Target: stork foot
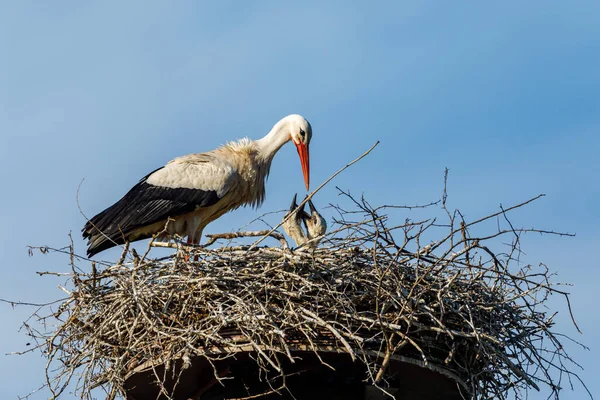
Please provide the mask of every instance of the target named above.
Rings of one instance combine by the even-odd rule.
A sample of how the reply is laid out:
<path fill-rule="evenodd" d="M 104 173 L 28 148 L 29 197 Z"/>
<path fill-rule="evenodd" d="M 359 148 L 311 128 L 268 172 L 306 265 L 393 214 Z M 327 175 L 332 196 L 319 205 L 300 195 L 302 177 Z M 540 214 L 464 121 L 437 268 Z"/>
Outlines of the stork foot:
<path fill-rule="evenodd" d="M 201 247 L 199 243 L 199 239 L 195 244 L 194 241 L 188 235 L 187 243 L 186 243 L 188 247 L 188 252 L 185 256 L 185 261 L 189 263 L 189 253 L 191 253 L 192 252 L 194 248 L 198 248 Z M 193 258 L 193 262 L 197 262 L 199 258 L 197 254 L 195 254 Z"/>
<path fill-rule="evenodd" d="M 189 252 L 184 254 L 184 260 L 187 262 L 191 261 L 190 260 L 190 254 Z M 195 262 L 197 262 L 199 260 L 199 256 L 196 254 L 192 257 L 192 261 Z"/>

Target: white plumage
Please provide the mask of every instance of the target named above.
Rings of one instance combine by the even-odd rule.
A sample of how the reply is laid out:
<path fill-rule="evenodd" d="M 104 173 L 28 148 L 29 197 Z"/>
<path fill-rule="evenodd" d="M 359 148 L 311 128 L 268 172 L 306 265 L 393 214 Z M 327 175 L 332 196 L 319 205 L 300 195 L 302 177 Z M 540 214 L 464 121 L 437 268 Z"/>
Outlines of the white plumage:
<path fill-rule="evenodd" d="M 149 176 L 146 181 L 149 184 L 173 189 L 180 188 L 216 191 L 217 195 L 221 197 L 230 190 L 235 183 L 239 175 L 230 163 L 216 156 L 209 154 L 196 154 L 185 156 L 174 159 L 162 168 Z"/>
<path fill-rule="evenodd" d="M 199 243 L 204 227 L 227 212 L 244 205 L 260 206 L 265 196 L 265 181 L 269 173 L 273 157 L 281 147 L 290 140 L 296 145 L 301 162 L 306 188 L 309 188 L 309 146 L 312 135 L 311 126 L 305 118 L 294 114 L 281 119 L 264 138 L 255 141 L 246 138 L 236 142 L 231 142 L 210 152 L 188 155 L 176 158 L 143 178 L 120 200 L 88 221 L 83 228 L 83 237 L 88 239 L 88 256 L 125 242 L 144 239 L 159 233 L 177 234 L 188 238 L 188 243 Z"/>

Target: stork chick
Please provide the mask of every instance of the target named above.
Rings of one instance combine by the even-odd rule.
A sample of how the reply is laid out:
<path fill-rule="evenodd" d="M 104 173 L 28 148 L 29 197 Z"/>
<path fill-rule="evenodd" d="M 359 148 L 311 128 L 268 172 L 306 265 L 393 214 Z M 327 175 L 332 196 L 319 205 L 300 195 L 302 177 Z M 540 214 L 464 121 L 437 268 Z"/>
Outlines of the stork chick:
<path fill-rule="evenodd" d="M 282 226 L 287 235 L 289 236 L 296 242 L 297 246 L 301 246 L 308 240 L 307 236 L 302 227 L 301 221 L 303 221 L 305 217 L 309 217 L 307 213 L 304 211 L 304 207 L 297 210 L 298 206 L 296 202 L 297 195 L 295 193 L 289 210 L 284 217 L 285 221 Z M 286 220 L 291 213 L 292 215 L 290 218 Z"/>
<path fill-rule="evenodd" d="M 327 229 L 327 224 L 325 219 L 319 214 L 310 198 L 308 202 L 311 214 L 309 215 L 304 211 L 303 222 L 307 231 L 308 239 L 313 241 L 309 243 L 310 246 L 316 248 L 318 245 L 321 239 L 314 240 L 316 238 L 321 236 L 325 234 Z"/>
<path fill-rule="evenodd" d="M 283 223 L 284 231 L 296 242 L 297 246 L 301 246 L 308 242 L 308 247 L 315 249 L 321 240 L 312 240 L 326 233 L 327 225 L 325 219 L 319 214 L 311 200 L 308 201 L 311 213 L 310 215 L 304 211 L 304 204 L 299 210 L 296 201 L 297 196 L 294 195 L 290 208 L 284 217 L 284 221 L 290 214 L 294 214 Z M 306 229 L 306 234 L 302 227 L 302 223 Z"/>

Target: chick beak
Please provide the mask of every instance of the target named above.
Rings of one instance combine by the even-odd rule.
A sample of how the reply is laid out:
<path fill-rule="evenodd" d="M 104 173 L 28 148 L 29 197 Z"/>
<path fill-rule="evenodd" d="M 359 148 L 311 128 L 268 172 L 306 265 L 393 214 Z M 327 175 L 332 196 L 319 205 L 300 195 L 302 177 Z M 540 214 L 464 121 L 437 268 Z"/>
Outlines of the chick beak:
<path fill-rule="evenodd" d="M 294 211 L 297 207 L 297 194 L 295 194 L 292 200 L 292 202 L 289 210 L 290 212 Z"/>
<path fill-rule="evenodd" d="M 308 202 L 311 214 L 313 214 L 317 213 L 317 211 L 312 201 L 313 200 L 309 200 Z"/>

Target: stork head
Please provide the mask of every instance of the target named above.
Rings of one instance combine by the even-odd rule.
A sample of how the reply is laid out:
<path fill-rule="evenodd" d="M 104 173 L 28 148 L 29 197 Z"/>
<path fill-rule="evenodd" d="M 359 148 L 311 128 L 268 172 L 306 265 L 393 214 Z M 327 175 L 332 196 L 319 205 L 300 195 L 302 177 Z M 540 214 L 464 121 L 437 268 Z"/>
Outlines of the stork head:
<path fill-rule="evenodd" d="M 256 141 L 261 154 L 262 158 L 270 163 L 277 151 L 290 140 L 294 143 L 297 149 L 301 163 L 306 189 L 309 190 L 310 178 L 310 170 L 309 147 L 312 136 L 312 129 L 310 123 L 303 117 L 297 114 L 293 114 L 287 116 L 276 123 L 268 134 L 264 137 Z"/>
<path fill-rule="evenodd" d="M 309 146 L 312 136 L 312 129 L 310 124 L 304 117 L 294 114 L 284 118 L 288 123 L 291 139 L 297 149 L 302 168 L 306 189 L 309 190 L 310 178 L 310 169 Z"/>

